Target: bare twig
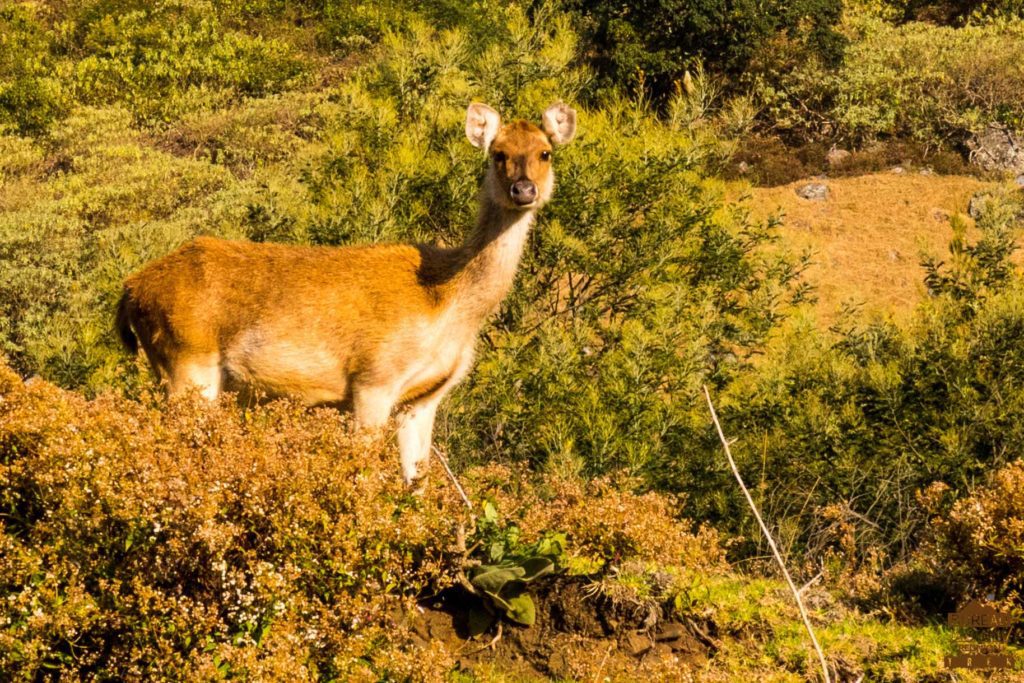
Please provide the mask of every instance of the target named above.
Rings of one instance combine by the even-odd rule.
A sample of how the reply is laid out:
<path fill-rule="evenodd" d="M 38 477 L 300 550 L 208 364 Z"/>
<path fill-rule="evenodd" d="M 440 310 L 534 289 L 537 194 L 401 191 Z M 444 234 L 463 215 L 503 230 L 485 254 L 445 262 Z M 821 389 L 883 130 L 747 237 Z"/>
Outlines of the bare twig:
<path fill-rule="evenodd" d="M 459 552 L 461 556 L 461 561 L 456 572 L 456 579 L 463 588 L 469 593 L 473 595 L 478 595 L 480 594 L 467 577 L 465 568 L 472 565 L 468 558 L 471 553 L 478 545 L 474 544 L 473 548 L 467 549 L 466 544 L 466 533 L 465 524 L 461 521 L 456 524 L 456 536 L 455 551 Z"/>
<path fill-rule="evenodd" d="M 823 571 L 822 571 L 808 581 L 800 588 L 798 592 L 802 594 L 809 588 L 820 580 L 823 576 Z"/>
<path fill-rule="evenodd" d="M 709 390 L 705 384 L 703 389 L 713 422 L 722 443 L 731 468 L 740 487 L 766 539 L 795 599 L 804 624 L 819 658 L 825 683 L 831 683 L 831 678 L 824 653 L 819 644 L 798 590 L 791 577 L 772 537 L 743 481 L 730 449 L 730 442 L 726 439 L 713 404 Z"/>
<path fill-rule="evenodd" d="M 431 446 L 432 450 L 439 460 L 448 476 L 461 497 L 467 508 L 472 512 L 473 506 L 461 485 L 450 468 L 447 459 L 436 446 Z"/>
<path fill-rule="evenodd" d="M 498 621 L 496 625 L 497 627 L 497 633 L 489 642 L 464 654 L 471 656 L 487 650 L 496 650 L 497 644 L 501 640 L 503 633 L 503 629 L 502 622 Z"/>
<path fill-rule="evenodd" d="M 613 642 L 605 653 L 603 658 L 600 664 L 594 677 L 594 682 L 597 683 L 601 680 L 601 675 L 612 650 L 616 644 Z"/>

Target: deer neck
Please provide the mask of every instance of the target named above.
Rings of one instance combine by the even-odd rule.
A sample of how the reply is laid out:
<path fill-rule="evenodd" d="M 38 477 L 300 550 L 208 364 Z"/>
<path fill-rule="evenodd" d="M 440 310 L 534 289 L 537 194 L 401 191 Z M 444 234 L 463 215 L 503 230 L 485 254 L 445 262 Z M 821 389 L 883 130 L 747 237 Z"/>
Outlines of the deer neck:
<path fill-rule="evenodd" d="M 482 198 L 475 231 L 462 249 L 465 264 L 456 278 L 456 306 L 463 312 L 475 317 L 483 318 L 495 311 L 511 289 L 535 214 L 535 209 L 519 210 L 504 208 L 493 201 L 485 189 Z"/>

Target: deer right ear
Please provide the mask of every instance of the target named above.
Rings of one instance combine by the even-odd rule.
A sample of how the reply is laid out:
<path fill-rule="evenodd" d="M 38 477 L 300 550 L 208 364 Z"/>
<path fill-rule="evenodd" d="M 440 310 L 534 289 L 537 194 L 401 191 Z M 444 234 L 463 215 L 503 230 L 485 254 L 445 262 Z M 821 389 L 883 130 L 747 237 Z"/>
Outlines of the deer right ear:
<path fill-rule="evenodd" d="M 576 111 L 570 107 L 560 102 L 552 105 L 545 111 L 542 117 L 543 128 L 552 143 L 559 145 L 565 144 L 572 140 L 576 131 Z"/>
<path fill-rule="evenodd" d="M 497 111 L 484 104 L 474 103 L 467 108 L 466 129 L 466 135 L 470 142 L 476 147 L 487 150 L 497 134 L 500 124 L 500 116 Z"/>

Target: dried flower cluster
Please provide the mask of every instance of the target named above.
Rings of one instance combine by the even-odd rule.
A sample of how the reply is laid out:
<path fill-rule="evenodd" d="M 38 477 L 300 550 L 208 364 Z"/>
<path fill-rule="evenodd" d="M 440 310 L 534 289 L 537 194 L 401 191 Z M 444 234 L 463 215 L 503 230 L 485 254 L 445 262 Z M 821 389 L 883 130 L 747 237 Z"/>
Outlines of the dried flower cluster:
<path fill-rule="evenodd" d="M 74 677 L 193 680 L 232 675 L 271 680 L 321 679 L 437 678 L 453 666 L 455 654 L 440 641 L 413 648 L 397 614 L 402 604 L 450 585 L 463 555 L 453 549 L 456 523 L 466 518 L 464 507 L 444 478 L 436 475 L 422 497 L 411 494 L 400 482 L 395 452 L 387 443 L 356 443 L 336 411 L 304 409 L 284 401 L 246 411 L 228 402 L 210 406 L 197 398 L 162 405 L 105 395 L 92 401 L 39 380 L 25 384 L 5 366 L 0 366 L 0 580 L 4 597 L 0 612 L 0 679 L 29 680 L 50 669 Z M 694 568 L 719 562 L 714 534 L 693 535 L 673 517 L 671 500 L 651 494 L 636 496 L 606 486 L 555 480 L 536 489 L 508 468 L 490 467 L 467 471 L 464 482 L 477 500 L 493 498 L 504 515 L 534 536 L 557 527 L 569 536 L 570 551 L 606 563 L 628 558 L 660 560 Z"/>
<path fill-rule="evenodd" d="M 1024 592 L 1024 461 L 1016 460 L 994 472 L 989 483 L 976 489 L 970 495 L 956 500 L 948 510 L 940 510 L 949 487 L 937 484 L 924 493 L 923 502 L 939 514 L 933 519 L 927 542 L 918 555 L 924 559 L 937 576 L 942 576 L 958 601 L 992 595 L 1006 604 L 1020 607 L 1020 599 Z"/>

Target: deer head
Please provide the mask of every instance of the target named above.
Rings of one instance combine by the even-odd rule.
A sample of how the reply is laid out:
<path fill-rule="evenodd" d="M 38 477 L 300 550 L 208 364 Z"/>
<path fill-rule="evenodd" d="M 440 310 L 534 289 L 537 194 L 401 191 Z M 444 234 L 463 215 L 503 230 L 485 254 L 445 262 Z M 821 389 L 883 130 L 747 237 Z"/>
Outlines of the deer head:
<path fill-rule="evenodd" d="M 550 199 L 554 186 L 554 176 L 551 163 L 553 146 L 568 143 L 574 137 L 576 126 L 576 112 L 565 104 L 557 103 L 550 106 L 542 115 L 542 128 L 522 119 L 502 126 L 500 115 L 488 105 L 473 103 L 467 109 L 466 134 L 472 144 L 489 152 L 490 164 L 485 184 L 486 192 L 497 205 L 507 209 L 520 210 L 534 210 Z"/>

